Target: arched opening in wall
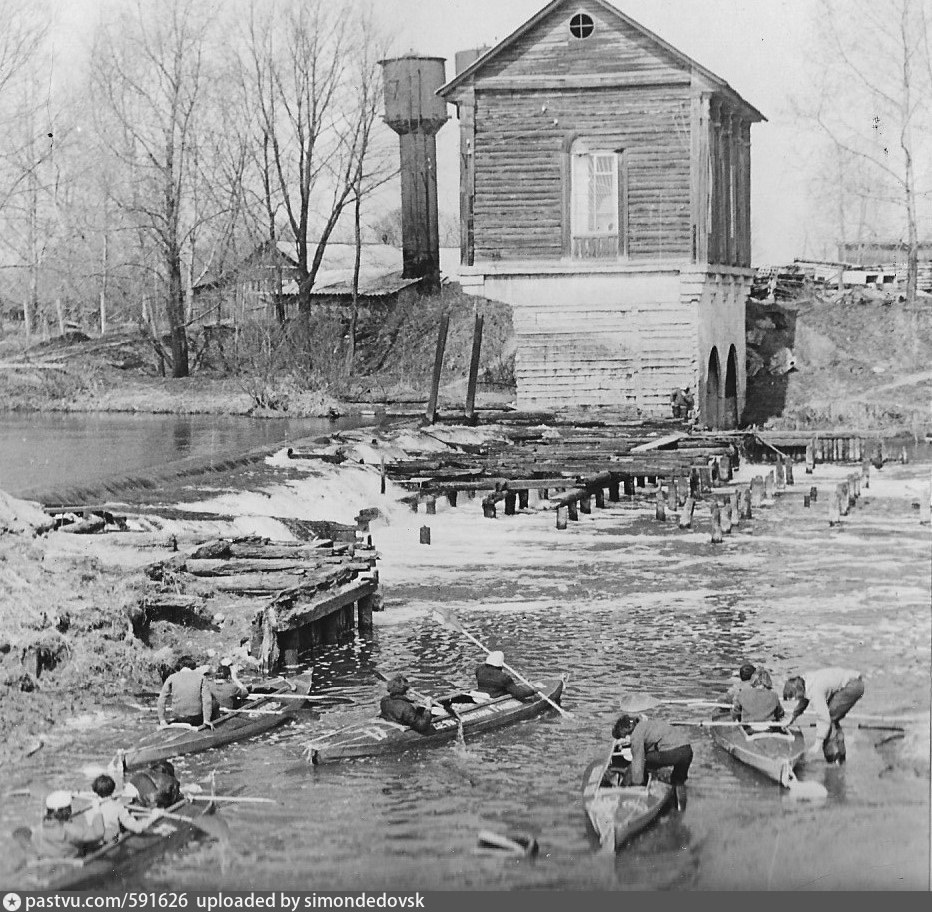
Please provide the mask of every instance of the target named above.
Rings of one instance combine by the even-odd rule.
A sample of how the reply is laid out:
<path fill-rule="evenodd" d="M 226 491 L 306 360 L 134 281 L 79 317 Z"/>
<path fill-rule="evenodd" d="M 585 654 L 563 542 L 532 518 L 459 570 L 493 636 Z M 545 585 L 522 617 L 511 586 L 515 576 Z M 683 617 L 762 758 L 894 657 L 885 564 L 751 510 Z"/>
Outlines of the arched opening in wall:
<path fill-rule="evenodd" d="M 735 345 L 730 345 L 726 367 L 726 372 L 724 398 L 722 405 L 721 425 L 722 429 L 732 429 L 738 427 L 738 391 L 737 368 L 737 355 Z"/>
<path fill-rule="evenodd" d="M 720 402 L 720 363 L 717 348 L 713 346 L 709 358 L 706 380 L 706 391 L 702 420 L 704 425 L 709 428 L 718 428 L 720 424 L 720 416 L 719 412 Z"/>

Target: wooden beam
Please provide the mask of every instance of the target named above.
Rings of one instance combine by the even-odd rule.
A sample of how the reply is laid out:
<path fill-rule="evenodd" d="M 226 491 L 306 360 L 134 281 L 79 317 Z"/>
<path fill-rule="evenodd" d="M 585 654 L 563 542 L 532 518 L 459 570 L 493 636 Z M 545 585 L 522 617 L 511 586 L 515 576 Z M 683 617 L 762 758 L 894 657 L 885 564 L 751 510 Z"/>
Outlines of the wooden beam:
<path fill-rule="evenodd" d="M 436 417 L 437 405 L 444 353 L 449 324 L 449 314 L 444 314 L 441 318 L 437 340 L 434 366 L 429 399 L 426 414 L 427 423 L 434 424 Z"/>
<path fill-rule="evenodd" d="M 378 584 L 372 580 L 355 580 L 323 595 L 305 600 L 305 593 L 287 594 L 276 600 L 276 617 L 273 629 L 278 632 L 295 629 L 314 622 L 346 606 L 376 594 Z M 294 598 L 297 604 L 288 605 L 286 599 Z"/>
<path fill-rule="evenodd" d="M 475 317 L 474 330 L 470 365 L 468 378 L 466 402 L 466 420 L 472 423 L 475 419 L 475 399 L 479 368 L 484 320 L 484 316 L 477 313 Z"/>

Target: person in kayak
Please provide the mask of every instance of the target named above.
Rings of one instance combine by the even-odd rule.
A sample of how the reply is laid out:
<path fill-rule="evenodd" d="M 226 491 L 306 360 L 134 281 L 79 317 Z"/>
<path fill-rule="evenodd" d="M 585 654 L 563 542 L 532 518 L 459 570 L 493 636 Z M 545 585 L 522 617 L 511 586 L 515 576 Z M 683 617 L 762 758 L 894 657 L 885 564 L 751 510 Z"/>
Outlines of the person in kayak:
<path fill-rule="evenodd" d="M 488 653 L 485 662 L 476 667 L 477 690 L 487 693 L 491 699 L 508 695 L 523 701 L 536 694 L 535 689 L 516 682 L 504 669 L 504 654 L 500 651 L 493 651 Z"/>
<path fill-rule="evenodd" d="M 168 808 L 182 799 L 180 783 L 176 776 L 173 765 L 168 760 L 161 760 L 152 764 L 148 768 L 136 771 L 130 775 L 127 786 L 124 790 L 124 797 L 129 797 L 134 804 L 149 808 Z"/>
<path fill-rule="evenodd" d="M 743 722 L 760 722 L 779 721 L 785 714 L 783 707 L 772 688 L 772 680 L 770 674 L 763 668 L 758 668 L 750 680 L 751 687 L 740 690 L 734 700 L 731 713 L 733 719 Z"/>
<path fill-rule="evenodd" d="M 54 791 L 47 796 L 45 816 L 34 837 L 35 848 L 40 856 L 48 858 L 79 858 L 88 850 L 99 846 L 104 838 L 104 826 L 99 814 L 82 814 L 73 817 L 72 811 L 73 795 L 67 791 Z"/>
<path fill-rule="evenodd" d="M 409 686 L 405 676 L 397 675 L 387 682 L 387 694 L 380 702 L 380 716 L 388 721 L 409 727 L 421 735 L 428 735 L 434 732 L 430 708 L 416 705 L 408 695 Z"/>
<path fill-rule="evenodd" d="M 215 718 L 221 709 L 231 709 L 240 706 L 250 691 L 238 678 L 231 659 L 223 658 L 220 662 L 211 678 L 209 683 L 212 694 L 212 713 Z"/>
<path fill-rule="evenodd" d="M 724 696 L 724 702 L 729 703 L 734 703 L 737 699 L 739 694 L 743 691 L 751 688 L 751 680 L 756 670 L 755 665 L 748 663 L 744 663 L 740 668 L 738 674 L 739 680 L 732 685 L 726 692 Z"/>
<path fill-rule="evenodd" d="M 171 703 L 172 722 L 185 723 L 198 727 L 205 725 L 211 728 L 215 715 L 219 715 L 219 708 L 215 711 L 212 691 L 204 672 L 204 666 L 198 667 L 192 658 L 185 656 L 179 660 L 177 671 L 166 678 L 164 682 L 158 698 L 157 707 L 159 726 L 164 727 L 168 725 L 166 718 L 166 706 L 170 697 Z"/>
<path fill-rule="evenodd" d="M 783 700 L 797 699 L 797 704 L 789 720 L 789 725 L 808 708 L 816 715 L 816 741 L 807 752 L 807 758 L 817 757 L 820 750 L 828 763 L 844 763 L 846 759 L 845 739 L 840 722 L 864 694 L 863 675 L 858 671 L 836 667 L 830 667 L 789 678 L 784 687 Z"/>
<path fill-rule="evenodd" d="M 95 778 L 91 788 L 98 798 L 95 812 L 100 816 L 104 829 L 104 841 L 108 842 L 116 839 L 122 832 L 141 833 L 156 819 L 152 816 L 141 819 L 136 818 L 128 809 L 129 799 L 123 795 L 115 796 L 116 784 L 111 776 L 103 774 Z"/>
<path fill-rule="evenodd" d="M 682 810 L 686 804 L 685 784 L 693 757 L 692 747 L 684 733 L 666 722 L 650 719 L 645 715 L 636 716 L 625 713 L 621 715 L 614 724 L 612 734 L 616 742 L 628 738 L 631 755 L 631 760 L 621 782 L 625 785 L 644 785 L 646 771 L 672 767 L 669 782 L 675 788 L 678 807 Z"/>

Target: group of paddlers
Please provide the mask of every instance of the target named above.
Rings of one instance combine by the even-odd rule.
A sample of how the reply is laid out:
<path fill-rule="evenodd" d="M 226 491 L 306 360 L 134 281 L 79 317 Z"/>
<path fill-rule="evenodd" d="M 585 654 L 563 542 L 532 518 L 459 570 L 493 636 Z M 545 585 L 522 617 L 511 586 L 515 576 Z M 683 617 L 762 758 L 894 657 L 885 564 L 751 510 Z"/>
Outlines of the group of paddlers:
<path fill-rule="evenodd" d="M 774 690 L 771 677 L 765 668 L 744 663 L 739 670 L 739 680 L 725 695 L 733 720 L 745 723 L 769 723 L 788 727 L 808 708 L 816 717 L 816 739 L 806 755 L 813 758 L 821 752 L 829 763 L 844 763 L 846 753 L 841 721 L 864 693 L 863 675 L 857 671 L 835 667 L 827 668 L 788 678 L 783 690 L 783 700 L 796 700 L 796 706 L 788 716 Z M 670 768 L 669 781 L 675 788 L 678 807 L 682 809 L 686 802 L 685 784 L 693 757 L 692 746 L 683 729 L 641 713 L 625 713 L 617 718 L 611 731 L 614 742 L 613 760 L 607 774 L 614 785 L 643 785 L 650 771 Z M 387 720 L 410 728 L 425 736 L 434 732 L 431 701 L 412 691 L 404 676 L 396 676 L 387 682 L 388 695 L 381 700 L 381 716 Z M 519 684 L 504 670 L 504 653 L 493 650 L 476 670 L 477 690 L 469 694 L 478 702 L 508 695 L 522 701 L 537 694 L 534 688 Z"/>
<path fill-rule="evenodd" d="M 224 711 L 237 708 L 248 695 L 249 689 L 237 678 L 236 669 L 231 658 L 222 658 L 215 668 L 210 665 L 198 665 L 194 659 L 184 656 L 176 664 L 177 670 L 166 677 L 158 698 L 157 709 L 160 726 L 168 726 L 168 705 L 170 700 L 171 723 L 211 727 Z"/>
<path fill-rule="evenodd" d="M 94 778 L 90 793 L 74 793 L 62 790 L 53 791 L 45 799 L 45 816 L 34 833 L 27 828 L 16 829 L 13 835 L 22 848 L 43 858 L 56 859 L 76 858 L 114 841 L 124 832 L 141 833 L 162 817 L 164 810 L 182 799 L 180 785 L 171 762 L 162 760 L 124 777 L 121 763 L 114 764 L 108 772 Z"/>
<path fill-rule="evenodd" d="M 782 694 L 784 701 L 796 700 L 796 706 L 788 718 L 780 701 L 773 690 L 772 678 L 766 669 L 747 663 L 739 669 L 739 680 L 725 696 L 732 702 L 732 719 L 749 723 L 781 723 L 786 727 L 790 726 L 800 714 L 808 710 L 814 714 L 816 723 L 816 740 L 807 753 L 808 757 L 816 757 L 821 752 L 828 763 L 844 763 L 846 759 L 846 747 L 841 721 L 864 694 L 863 675 L 858 671 L 837 667 L 826 668 L 791 677 L 785 682 Z"/>

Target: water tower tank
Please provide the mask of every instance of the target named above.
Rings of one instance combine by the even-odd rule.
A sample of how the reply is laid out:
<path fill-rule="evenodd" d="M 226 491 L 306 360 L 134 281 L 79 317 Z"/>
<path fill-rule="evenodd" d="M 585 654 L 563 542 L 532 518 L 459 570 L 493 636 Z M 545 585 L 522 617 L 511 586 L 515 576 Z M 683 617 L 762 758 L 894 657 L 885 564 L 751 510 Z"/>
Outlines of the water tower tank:
<path fill-rule="evenodd" d="M 385 122 L 397 132 L 402 133 L 419 127 L 435 133 L 447 119 L 447 103 L 435 93 L 445 84 L 445 58 L 407 56 L 382 61 L 383 71 L 385 110 Z"/>

